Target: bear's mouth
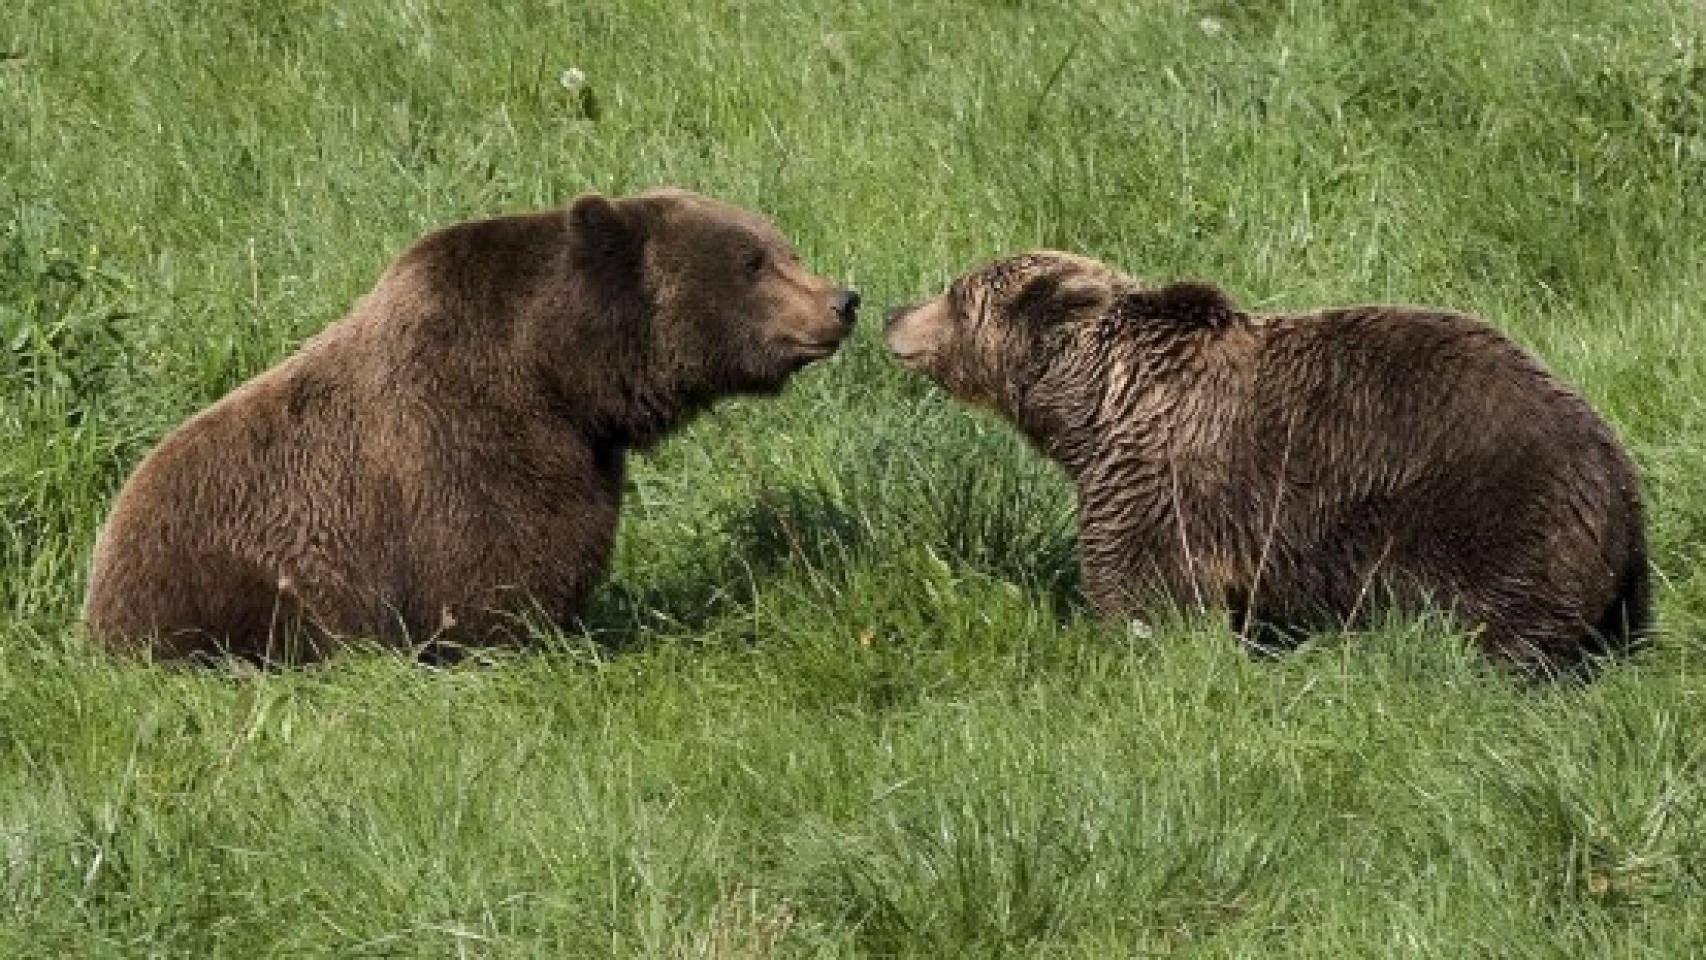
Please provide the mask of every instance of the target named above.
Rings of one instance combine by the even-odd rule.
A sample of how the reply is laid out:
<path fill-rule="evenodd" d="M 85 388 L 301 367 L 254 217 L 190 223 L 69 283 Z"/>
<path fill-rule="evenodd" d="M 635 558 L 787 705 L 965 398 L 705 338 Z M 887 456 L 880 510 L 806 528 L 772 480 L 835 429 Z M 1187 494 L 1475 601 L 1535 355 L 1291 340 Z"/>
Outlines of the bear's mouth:
<path fill-rule="evenodd" d="M 812 340 L 801 338 L 788 338 L 783 341 L 784 348 L 794 357 L 803 362 L 811 362 L 826 358 L 836 352 L 841 343 L 841 337 L 821 340 Z"/>
<path fill-rule="evenodd" d="M 885 343 L 892 358 L 904 367 L 915 370 L 920 369 L 929 362 L 933 351 L 924 347 L 903 347 L 885 338 Z"/>
<path fill-rule="evenodd" d="M 882 340 L 892 358 L 905 368 L 922 373 L 935 361 L 937 351 L 942 345 L 940 319 L 933 315 L 927 316 L 921 314 L 922 307 L 905 306 L 893 308 L 887 313 Z"/>

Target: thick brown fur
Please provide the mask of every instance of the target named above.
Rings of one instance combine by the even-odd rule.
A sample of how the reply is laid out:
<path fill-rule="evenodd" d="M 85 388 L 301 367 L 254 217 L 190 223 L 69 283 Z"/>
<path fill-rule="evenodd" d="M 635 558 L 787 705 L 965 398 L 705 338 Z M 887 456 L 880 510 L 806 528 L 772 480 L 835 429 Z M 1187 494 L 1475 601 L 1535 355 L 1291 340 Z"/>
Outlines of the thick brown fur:
<path fill-rule="evenodd" d="M 1636 472 L 1614 434 L 1579 395 L 1490 325 L 1460 314 L 1427 308 L 1361 306 L 1297 314 L 1247 314 L 1212 284 L 1184 283 L 1150 288 L 1088 258 L 1044 251 L 1003 260 L 961 277 L 940 297 L 891 311 L 885 337 L 898 358 L 968 403 L 995 408 L 1068 472 L 1077 487 L 1083 581 L 1092 604 L 1110 615 L 1138 615 L 1151 600 L 1227 607 L 1244 639 L 1262 648 L 1293 642 L 1306 631 L 1364 624 L 1384 609 L 1444 608 L 1475 627 L 1488 653 L 1538 673 L 1572 670 L 1630 645 L 1648 628 L 1648 569 Z"/>
<path fill-rule="evenodd" d="M 142 462 L 119 495 L 97 543 L 84 616 L 94 635 L 112 649 L 170 656 L 228 653 L 268 660 L 316 659 L 352 637 L 399 645 L 449 640 L 475 644 L 505 639 L 517 613 L 534 610 L 560 622 L 573 616 L 605 573 L 617 524 L 626 454 L 656 441 L 720 396 L 776 391 L 796 369 L 833 351 L 850 328 L 858 297 L 805 271 L 774 227 L 754 214 L 682 191 L 663 190 L 624 199 L 587 195 L 559 210 L 458 224 L 426 236 L 403 253 L 349 315 L 167 436 Z"/>

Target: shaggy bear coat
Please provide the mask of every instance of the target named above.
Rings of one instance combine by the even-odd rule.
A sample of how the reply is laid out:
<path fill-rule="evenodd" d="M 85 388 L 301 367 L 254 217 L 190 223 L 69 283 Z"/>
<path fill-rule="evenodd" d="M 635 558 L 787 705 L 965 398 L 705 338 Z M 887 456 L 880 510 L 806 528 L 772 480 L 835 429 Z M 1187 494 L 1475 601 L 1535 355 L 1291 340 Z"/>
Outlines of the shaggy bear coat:
<path fill-rule="evenodd" d="M 999 411 L 1070 475 L 1077 489 L 1083 583 L 1092 604 L 1111 615 L 1136 615 L 1153 601 L 1226 607 L 1244 639 L 1264 649 L 1295 642 L 1306 631 L 1363 624 L 1384 609 L 1443 607 L 1479 630 L 1479 644 L 1499 659 L 1544 672 L 1567 669 L 1629 645 L 1649 624 L 1649 576 L 1636 471 L 1614 434 L 1579 395 L 1491 325 L 1458 313 L 1421 307 L 1357 306 L 1304 313 L 1248 313 L 1213 285 L 1187 282 L 1152 288 L 1087 258 L 1045 251 L 1002 260 L 957 279 L 943 295 L 889 312 L 885 338 L 900 362 L 936 381 L 961 400 Z"/>
<path fill-rule="evenodd" d="M 345 318 L 171 433 L 142 461 L 118 496 L 95 550 L 84 616 L 94 636 L 114 650 L 173 656 L 227 652 L 268 660 L 315 659 L 355 636 L 403 646 L 437 640 L 477 643 L 503 639 L 520 611 L 567 621 L 605 575 L 617 525 L 627 454 L 654 443 L 721 396 L 775 392 L 797 369 L 834 351 L 852 324 L 858 296 L 806 271 L 775 227 L 752 213 L 683 191 L 665 189 L 621 200 L 586 194 L 565 209 L 463 223 L 429 234 L 405 251 Z"/>

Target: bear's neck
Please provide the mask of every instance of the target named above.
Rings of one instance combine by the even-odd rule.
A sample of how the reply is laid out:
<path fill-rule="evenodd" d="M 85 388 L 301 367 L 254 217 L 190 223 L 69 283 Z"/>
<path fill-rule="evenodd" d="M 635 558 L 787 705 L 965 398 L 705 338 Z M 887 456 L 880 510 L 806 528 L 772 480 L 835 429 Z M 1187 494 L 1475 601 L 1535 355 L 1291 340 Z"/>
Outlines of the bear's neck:
<path fill-rule="evenodd" d="M 623 376 L 621 371 L 612 371 L 611 382 L 603 385 L 596 398 L 580 410 L 578 418 L 596 442 L 644 451 L 687 423 L 711 404 L 713 398 L 710 391 L 648 379 L 657 375 L 655 368 L 633 376 Z"/>
<path fill-rule="evenodd" d="M 646 450 L 708 408 L 721 392 L 689 361 L 671 355 L 649 337 L 632 333 L 645 330 L 644 323 L 601 318 L 578 336 L 561 341 L 558 350 L 541 351 L 535 379 L 553 411 L 597 447 Z"/>
<path fill-rule="evenodd" d="M 1111 338 L 1104 332 L 1089 333 L 1067 346 L 1015 403 L 1017 426 L 1037 448 L 1058 463 L 1080 488 L 1106 472 L 1110 458 L 1134 464 L 1164 464 L 1182 453 L 1180 448 L 1216 443 L 1236 405 L 1216 365 L 1213 336 L 1153 328 L 1143 325 Z"/>

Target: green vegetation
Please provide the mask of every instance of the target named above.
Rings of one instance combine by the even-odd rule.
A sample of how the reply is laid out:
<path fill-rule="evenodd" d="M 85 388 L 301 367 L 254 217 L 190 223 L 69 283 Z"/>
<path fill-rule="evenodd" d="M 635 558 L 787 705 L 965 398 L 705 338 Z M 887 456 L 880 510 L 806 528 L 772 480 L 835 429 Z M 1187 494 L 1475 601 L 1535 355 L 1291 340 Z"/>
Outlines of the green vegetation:
<path fill-rule="evenodd" d="M 1706 15 L 1694 0 L 1233 2 L 759 2 L 13 0 L 0 9 L 0 955 L 768 956 L 803 955 L 1686 956 L 1706 950 L 1706 340 Z M 636 465 L 618 566 L 584 629 L 546 638 L 547 650 L 438 670 L 376 653 L 264 676 L 113 664 L 88 647 L 75 628 L 88 550 L 110 497 L 150 443 L 346 309 L 401 246 L 433 224 L 668 181 L 769 211 L 819 271 L 857 283 L 874 306 L 916 297 L 977 260 L 1030 245 L 1078 248 L 1152 278 L 1211 276 L 1251 305 L 1298 306 L 1375 299 L 1449 304 L 1489 316 L 1583 388 L 1631 443 L 1647 483 L 1663 639 L 1595 685 L 1525 692 L 1492 673 L 1439 623 L 1398 622 L 1378 634 L 1324 639 L 1277 664 L 1248 661 L 1213 618 L 1177 618 L 1144 638 L 1090 619 L 1077 595 L 1064 484 L 1001 425 L 958 408 L 884 360 L 870 322 L 847 352 L 801 376 L 780 401 L 728 403 Z"/>

